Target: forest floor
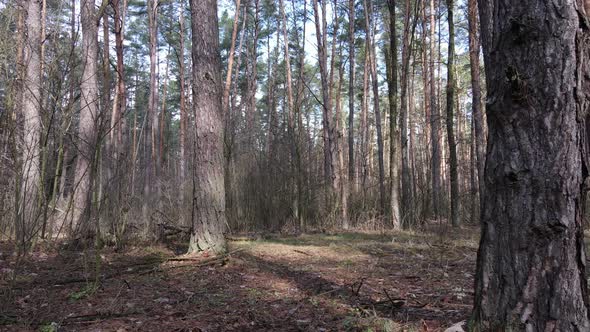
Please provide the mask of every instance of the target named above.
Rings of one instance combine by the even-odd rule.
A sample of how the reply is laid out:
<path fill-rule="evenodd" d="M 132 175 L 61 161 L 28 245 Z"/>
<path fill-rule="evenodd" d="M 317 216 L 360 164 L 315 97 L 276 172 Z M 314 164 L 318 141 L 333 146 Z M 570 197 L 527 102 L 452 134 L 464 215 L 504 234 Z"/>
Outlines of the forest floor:
<path fill-rule="evenodd" d="M 473 299 L 472 289 L 478 240 L 478 227 L 465 227 L 458 230 L 430 226 L 423 230 L 414 232 L 313 234 L 288 237 L 270 237 L 258 239 L 239 237 L 230 242 L 230 254 L 221 258 L 175 255 L 179 248 L 160 246 L 130 248 L 121 253 L 105 248 L 99 254 L 45 248 L 41 245 L 24 261 L 16 266 L 9 243 L 0 243 L 0 331 L 373 331 L 440 331 L 468 317 Z M 99 270 L 99 281 L 92 277 Z"/>

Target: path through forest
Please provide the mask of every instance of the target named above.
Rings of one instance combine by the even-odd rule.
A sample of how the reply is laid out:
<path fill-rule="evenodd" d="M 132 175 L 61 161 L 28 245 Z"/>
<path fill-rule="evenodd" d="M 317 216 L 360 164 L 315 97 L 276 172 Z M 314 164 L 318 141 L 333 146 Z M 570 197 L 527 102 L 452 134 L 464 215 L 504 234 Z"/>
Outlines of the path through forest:
<path fill-rule="evenodd" d="M 16 270 L 7 244 L 2 244 L 0 260 L 0 296 L 4 299 L 0 304 L 0 330 L 33 330 L 53 331 L 52 326 L 68 331 L 129 331 L 133 330 L 152 331 L 439 331 L 468 317 L 473 299 L 472 289 L 477 243 L 477 228 L 465 228 L 442 234 L 434 225 L 421 232 L 317 234 L 288 237 L 269 236 L 264 238 L 235 237 L 230 243 L 230 255 L 220 258 L 205 257 L 193 258 L 175 255 L 180 249 L 171 247 L 132 248 L 119 253 L 106 249 L 100 253 L 100 280 L 99 284 L 86 280 L 96 268 L 97 255 L 38 247 L 31 257 Z"/>

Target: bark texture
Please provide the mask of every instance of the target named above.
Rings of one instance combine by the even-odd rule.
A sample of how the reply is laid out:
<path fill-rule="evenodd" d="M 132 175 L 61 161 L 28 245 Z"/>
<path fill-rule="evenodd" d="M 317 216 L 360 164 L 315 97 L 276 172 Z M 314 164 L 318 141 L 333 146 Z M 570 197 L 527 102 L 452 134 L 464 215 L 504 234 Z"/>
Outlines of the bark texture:
<path fill-rule="evenodd" d="M 224 185 L 223 126 L 221 62 L 219 48 L 217 9 L 217 0 L 191 0 L 192 53 L 193 65 L 193 104 L 195 116 L 195 144 L 193 174 L 193 199 L 192 220 L 193 230 L 190 241 L 189 252 L 210 251 L 221 253 L 226 250 L 224 234 L 226 226 Z"/>
<path fill-rule="evenodd" d="M 487 104 L 487 117 L 489 130 L 482 215 L 482 235 L 478 254 L 473 327 L 481 331 L 589 331 L 590 327 L 582 222 L 582 186 L 588 173 L 586 127 L 590 89 L 588 61 L 589 49 L 588 17 L 583 14 L 583 3 L 563 0 L 519 1 L 508 4 L 499 0 L 479 2 L 488 91 Z"/>

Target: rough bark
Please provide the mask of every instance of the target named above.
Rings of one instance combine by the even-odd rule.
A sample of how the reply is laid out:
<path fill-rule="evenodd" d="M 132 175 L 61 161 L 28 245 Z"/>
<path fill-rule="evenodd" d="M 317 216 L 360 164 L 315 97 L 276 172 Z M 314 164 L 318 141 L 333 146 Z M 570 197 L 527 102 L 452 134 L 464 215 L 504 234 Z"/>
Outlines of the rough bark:
<path fill-rule="evenodd" d="M 455 34 L 454 23 L 454 0 L 447 0 L 448 20 L 449 35 L 448 58 L 447 75 L 446 116 L 447 137 L 449 148 L 449 163 L 450 179 L 451 195 L 450 200 L 451 210 L 450 221 L 453 227 L 459 226 L 459 208 L 460 202 L 459 189 L 458 168 L 457 149 L 454 128 L 454 121 L 455 97 L 456 89 L 454 61 L 455 61 L 455 45 L 454 38 Z"/>
<path fill-rule="evenodd" d="M 533 331 L 590 331 L 585 249 L 582 224 L 583 199 L 582 190 L 589 169 L 587 125 L 590 101 L 589 34 L 588 16 L 583 13 L 582 1 L 523 1 L 507 3 L 495 1 L 479 1 L 487 87 L 487 118 L 489 131 L 482 213 L 482 232 L 477 262 L 474 312 L 472 325 L 481 331 L 520 330 Z"/>
<path fill-rule="evenodd" d="M 223 166 L 224 162 L 223 151 L 223 124 L 221 62 L 219 50 L 217 7 L 217 0 L 191 0 L 192 53 L 193 65 L 193 105 L 195 116 L 195 144 L 193 172 L 193 195 L 192 218 L 193 228 L 188 252 L 209 251 L 216 253 L 223 253 L 226 249 L 224 233 L 226 227 L 224 181 Z"/>

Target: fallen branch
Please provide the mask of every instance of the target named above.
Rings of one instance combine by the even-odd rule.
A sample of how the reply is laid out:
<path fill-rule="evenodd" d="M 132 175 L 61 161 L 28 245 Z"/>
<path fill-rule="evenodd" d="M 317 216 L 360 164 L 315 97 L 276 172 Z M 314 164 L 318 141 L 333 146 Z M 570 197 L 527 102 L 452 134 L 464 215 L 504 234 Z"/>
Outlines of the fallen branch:
<path fill-rule="evenodd" d="M 313 256 L 312 254 L 302 251 L 294 249 L 293 251 L 295 252 L 309 256 Z"/>

